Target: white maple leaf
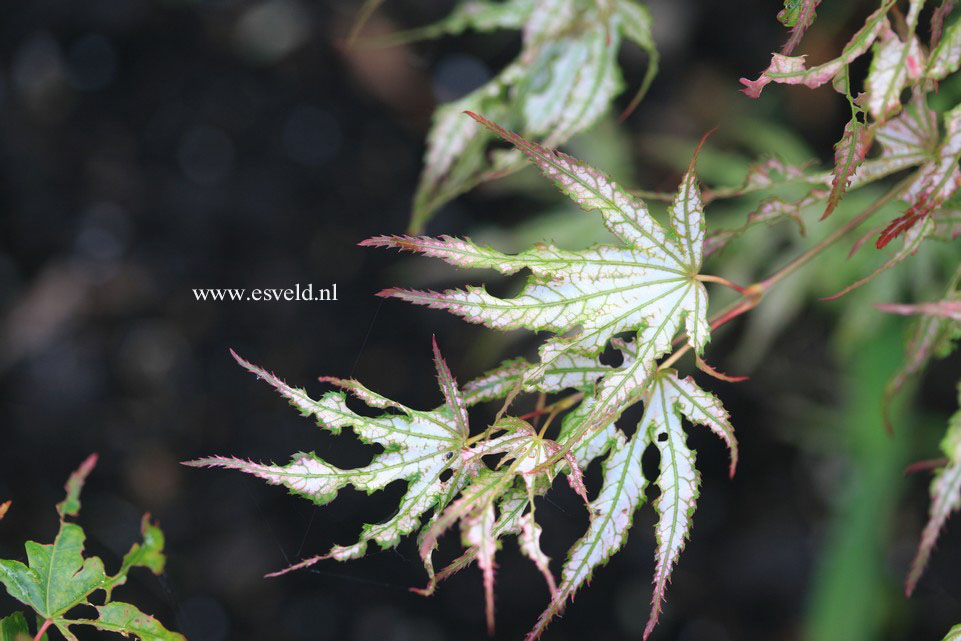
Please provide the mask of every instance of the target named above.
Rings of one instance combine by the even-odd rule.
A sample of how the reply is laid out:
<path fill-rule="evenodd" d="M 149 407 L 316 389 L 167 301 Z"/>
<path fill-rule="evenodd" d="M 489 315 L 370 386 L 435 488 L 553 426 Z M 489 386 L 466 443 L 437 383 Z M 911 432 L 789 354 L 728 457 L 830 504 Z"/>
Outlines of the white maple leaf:
<path fill-rule="evenodd" d="M 653 504 L 659 516 L 656 532 L 658 542 L 651 614 L 644 635 L 646 639 L 656 624 L 672 569 L 687 539 L 698 492 L 699 475 L 694 466 L 694 453 L 688 448 L 681 422 L 682 416 L 693 423 L 706 425 L 732 443 L 733 431 L 726 412 L 715 397 L 697 387 L 691 379 L 679 379 L 673 370 L 661 370 L 654 378 L 644 397 L 644 413 L 633 436 L 628 439 L 617 429 L 611 453 L 603 463 L 603 484 L 597 497 L 591 502 L 592 516 L 588 532 L 571 547 L 562 571 L 562 579 L 555 597 L 526 639 L 532 641 L 540 636 L 551 619 L 563 609 L 567 601 L 590 578 L 597 567 L 603 564 L 623 546 L 631 526 L 634 512 L 644 502 L 646 482 L 642 471 L 641 458 L 648 445 L 653 444 L 661 451 L 660 474 L 656 482 L 663 494 Z M 736 460 L 732 448 L 732 464 Z"/>
<path fill-rule="evenodd" d="M 658 55 L 651 33 L 651 17 L 646 8 L 630 0 L 583 3 L 573 0 L 512 0 L 505 3 L 472 1 L 465 3 L 439 24 L 413 32 L 424 37 L 460 32 L 468 28 L 485 31 L 501 28 L 522 29 L 523 43 L 518 57 L 490 81 L 458 100 L 438 107 L 428 137 L 423 171 L 415 197 L 410 228 L 417 233 L 440 206 L 483 181 L 504 175 L 524 166 L 521 154 L 497 151 L 488 156 L 487 147 L 493 136 L 466 123 L 460 114 L 466 110 L 486 113 L 550 147 L 561 145 L 577 133 L 590 127 L 606 112 L 624 85 L 616 58 L 623 41 L 633 42 L 648 53 L 648 68 L 632 106 L 642 97 L 657 71 Z"/>
<path fill-rule="evenodd" d="M 845 73 L 848 65 L 869 50 L 872 44 L 888 25 L 886 16 L 896 0 L 884 0 L 880 8 L 869 16 L 862 27 L 849 41 L 838 58 L 811 68 L 806 67 L 805 56 L 789 56 L 775 53 L 769 66 L 756 81 L 741 77 L 740 82 L 746 87 L 741 91 L 753 99 L 759 97 L 764 87 L 772 82 L 786 84 L 801 84 L 811 88 L 815 88 L 833 80 L 839 73 Z"/>
<path fill-rule="evenodd" d="M 961 508 L 961 408 L 950 418 L 948 428 L 940 446 L 948 462 L 938 470 L 930 486 L 931 503 L 929 510 L 929 519 L 921 535 L 921 540 L 906 581 L 905 590 L 908 597 L 912 594 L 932 552 L 939 535 L 950 514 Z M 959 404 L 961 404 L 961 383 L 958 387 Z"/>
<path fill-rule="evenodd" d="M 946 132 L 944 138 L 932 156 L 924 162 L 916 173 L 914 179 L 901 195 L 901 199 L 908 203 L 909 208 L 905 214 L 893 220 L 882 232 L 876 244 L 881 248 L 922 221 L 928 222 L 932 214 L 961 189 L 961 171 L 958 166 L 961 155 L 961 106 L 956 106 L 943 115 Z M 933 232 L 935 225 L 931 225 L 929 232 Z"/>
<path fill-rule="evenodd" d="M 383 548 L 395 546 L 402 537 L 418 528 L 426 511 L 443 509 L 480 469 L 481 461 L 466 445 L 468 435 L 465 405 L 435 343 L 435 363 L 447 404 L 430 411 L 413 410 L 377 394 L 356 381 L 327 378 L 320 379 L 347 390 L 371 407 L 392 409 L 400 411 L 371 418 L 359 415 L 347 407 L 344 391 L 331 391 L 318 400 L 311 399 L 303 389 L 293 388 L 274 375 L 234 355 L 241 365 L 268 382 L 306 416 L 314 417 L 320 426 L 336 434 L 349 425 L 363 442 L 381 444 L 385 449 L 365 467 L 344 470 L 331 465 L 313 453 L 297 453 L 288 465 L 261 464 L 230 457 L 210 457 L 191 462 L 193 466 L 236 469 L 259 477 L 271 484 L 285 486 L 292 492 L 320 504 L 332 501 L 340 489 L 348 485 L 367 492 L 383 489 L 395 480 L 407 480 L 408 486 L 395 515 L 385 522 L 365 525 L 358 541 L 350 546 L 334 546 L 327 554 L 309 559 L 293 567 L 304 567 L 324 558 L 343 560 L 364 556 L 368 543 L 374 542 Z M 450 478 L 441 481 L 441 475 L 448 470 L 453 471 Z"/>
<path fill-rule="evenodd" d="M 500 546 L 499 539 L 504 534 L 519 531 L 522 550 L 531 558 L 540 570 L 550 576 L 543 553 L 537 554 L 534 547 L 533 533 L 541 530 L 533 521 L 533 496 L 545 493 L 551 486 L 558 466 L 547 466 L 548 460 L 561 449 L 558 444 L 543 437 L 524 420 L 508 416 L 495 424 L 492 429 L 507 431 L 503 435 L 477 444 L 472 450 L 475 457 L 504 454 L 495 470 L 482 469 L 459 498 L 433 520 L 420 542 L 420 552 L 431 577 L 430 585 L 421 592 L 430 595 L 438 579 L 434 576 L 431 558 L 439 537 L 457 521 L 461 523 L 462 541 L 467 550 L 465 561 L 476 560 L 483 573 L 488 631 L 492 634 L 494 629 L 494 554 Z M 570 467 L 569 483 L 587 501 L 581 470 L 573 456 L 569 452 L 565 460 Z M 527 501 L 512 501 L 505 505 L 504 500 L 517 477 L 523 479 Z M 501 519 L 496 517 L 495 504 L 501 500 Z M 553 588 L 552 576 L 547 582 Z M 529 505 L 532 511 L 524 513 Z"/>
<path fill-rule="evenodd" d="M 923 93 L 915 91 L 911 100 L 897 116 L 887 120 L 875 129 L 874 140 L 882 146 L 880 156 L 865 161 L 856 171 L 851 181 L 851 187 L 856 187 L 907 168 L 918 165 L 935 156 L 939 137 L 936 113 L 928 107 Z"/>
<path fill-rule="evenodd" d="M 525 288 L 515 298 L 503 299 L 490 295 L 482 286 L 439 292 L 393 289 L 380 294 L 454 312 L 470 321 L 505 330 L 523 328 L 548 331 L 555 334 L 539 348 L 540 362 L 523 373 L 523 385 L 527 390 L 534 389 L 556 359 L 569 354 L 594 355 L 600 353 L 614 335 L 628 330 L 636 333 L 635 359 L 629 371 L 620 372 L 618 382 L 602 381 L 603 394 L 598 392 L 597 423 L 613 418 L 612 408 L 627 406 L 626 399 L 639 394 L 655 369 L 656 359 L 668 351 L 673 338 L 683 324 L 689 345 L 700 355 L 709 339 L 706 290 L 698 278 L 704 235 L 704 216 L 701 198 L 693 168 L 686 173 L 669 212 L 670 228 L 666 230 L 651 216 L 644 202 L 631 196 L 607 176 L 569 156 L 541 147 L 476 115 L 470 115 L 521 150 L 570 197 L 587 211 L 599 211 L 606 226 L 623 244 L 595 246 L 581 251 L 568 251 L 543 243 L 513 256 L 477 244 L 468 239 L 385 236 L 365 240 L 361 245 L 394 247 L 436 257 L 458 267 L 491 268 L 508 275 L 526 268 L 532 273 Z"/>
<path fill-rule="evenodd" d="M 934 80 L 940 80 L 957 71 L 961 62 L 961 21 L 955 20 L 944 32 L 929 56 L 924 76 Z"/>
<path fill-rule="evenodd" d="M 883 399 L 882 409 L 886 427 L 890 433 L 893 429 L 889 418 L 891 402 L 909 380 L 922 371 L 933 357 L 944 356 L 953 351 L 955 339 L 961 337 L 961 323 L 942 315 L 930 315 L 924 314 L 913 323 L 907 337 L 903 362 L 886 384 Z M 949 281 L 942 302 L 961 304 L 961 265 Z"/>
<path fill-rule="evenodd" d="M 523 554 L 532 560 L 547 582 L 551 597 L 556 599 L 557 591 L 556 581 L 549 567 L 550 559 L 543 551 L 540 546 L 541 526 L 535 522 L 533 512 L 528 512 L 521 517 L 521 534 L 519 538 L 519 545 Z"/>
<path fill-rule="evenodd" d="M 880 122 L 901 109 L 901 92 L 909 83 L 916 82 L 923 74 L 926 62 L 919 42 L 914 34 L 923 0 L 912 0 L 906 19 L 908 30 L 907 41 L 903 41 L 894 33 L 889 24 L 885 24 L 874 47 L 872 62 L 865 83 L 866 100 L 869 113 Z"/>

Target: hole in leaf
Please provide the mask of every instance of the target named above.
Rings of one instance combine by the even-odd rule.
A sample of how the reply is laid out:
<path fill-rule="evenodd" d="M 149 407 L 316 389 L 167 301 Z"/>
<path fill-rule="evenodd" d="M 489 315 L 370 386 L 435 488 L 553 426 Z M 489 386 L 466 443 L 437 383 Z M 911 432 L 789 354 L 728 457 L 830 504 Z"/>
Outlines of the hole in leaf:
<path fill-rule="evenodd" d="M 613 367 L 618 367 L 622 364 L 624 360 L 622 352 L 614 347 L 609 341 L 604 350 L 599 357 L 599 361 L 603 364 Z"/>
<path fill-rule="evenodd" d="M 444 470 L 443 470 L 439 476 L 439 480 L 442 482 L 448 481 L 453 475 L 453 471 L 449 468 Z"/>
<path fill-rule="evenodd" d="M 657 441 L 660 442 L 664 442 L 668 440 L 668 436 L 666 432 L 662 432 L 657 435 Z"/>
<path fill-rule="evenodd" d="M 490 294 L 499 298 L 506 299 L 514 298 L 523 288 L 530 276 L 530 270 L 524 269 L 516 273 L 508 276 L 496 277 L 488 277 L 485 281 L 484 287 Z"/>
<path fill-rule="evenodd" d="M 649 444 L 642 457 L 642 469 L 644 476 L 652 485 L 659 475 L 660 452 L 655 445 Z"/>
<path fill-rule="evenodd" d="M 569 330 L 560 335 L 561 338 L 571 338 L 576 336 L 580 334 L 583 329 L 582 325 L 578 324 L 568 329 Z"/>
<path fill-rule="evenodd" d="M 490 469 L 497 469 L 498 465 L 504 459 L 504 454 L 488 454 L 482 456 L 482 460 L 486 466 Z"/>

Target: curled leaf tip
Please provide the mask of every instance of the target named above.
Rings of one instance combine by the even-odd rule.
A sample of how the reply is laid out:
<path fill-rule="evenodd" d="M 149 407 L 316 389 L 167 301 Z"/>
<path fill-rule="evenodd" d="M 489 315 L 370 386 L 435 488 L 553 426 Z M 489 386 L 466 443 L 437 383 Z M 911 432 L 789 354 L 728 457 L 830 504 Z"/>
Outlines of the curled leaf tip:
<path fill-rule="evenodd" d="M 768 82 L 761 80 L 754 80 L 744 77 L 739 79 L 739 81 L 744 87 L 738 91 L 749 97 L 755 99 L 759 97 L 763 88 Z"/>
<path fill-rule="evenodd" d="M 75 516 L 79 514 L 80 506 L 80 494 L 88 477 L 96 465 L 98 460 L 98 454 L 92 452 L 70 476 L 64 487 L 66 494 L 66 498 L 61 503 L 57 504 L 56 508 L 62 519 L 68 516 Z"/>
<path fill-rule="evenodd" d="M 689 166 L 688 171 L 692 173 L 694 172 L 699 154 L 710 136 L 719 128 L 716 125 L 704 133 L 693 153 Z"/>
<path fill-rule="evenodd" d="M 737 383 L 749 380 L 749 376 L 731 376 L 719 371 L 699 357 L 696 357 L 696 365 L 700 370 L 713 377 L 726 382 L 733 383 Z"/>

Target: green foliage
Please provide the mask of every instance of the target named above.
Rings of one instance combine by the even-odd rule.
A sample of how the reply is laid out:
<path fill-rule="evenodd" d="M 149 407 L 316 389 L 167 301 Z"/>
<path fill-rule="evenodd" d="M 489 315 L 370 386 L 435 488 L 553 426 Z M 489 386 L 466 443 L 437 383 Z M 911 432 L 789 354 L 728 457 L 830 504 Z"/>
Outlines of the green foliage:
<path fill-rule="evenodd" d="M 14 612 L 14 613 L 0 620 L 0 641 L 34 641 L 34 637 L 30 632 L 27 621 L 22 612 Z M 47 641 L 47 635 L 43 634 L 38 641 Z"/>
<path fill-rule="evenodd" d="M 87 477 L 96 464 L 97 456 L 92 454 L 70 477 L 65 487 L 68 496 L 56 507 L 60 517 L 60 529 L 52 545 L 29 541 L 25 545 L 28 564 L 13 560 L 0 560 L 0 581 L 11 596 L 32 609 L 42 621 L 41 631 L 53 626 L 68 640 L 77 641 L 71 627 L 85 625 L 148 641 L 186 641 L 182 635 L 167 630 L 156 619 L 141 612 L 133 605 L 112 600 L 112 590 L 126 582 L 129 571 L 136 567 L 146 567 L 156 574 L 163 573 L 165 558 L 163 554 L 164 538 L 160 529 L 145 516 L 142 524 L 143 542 L 134 544 L 123 560 L 120 570 L 114 575 L 107 575 L 101 558 L 84 556 L 85 533 L 81 527 L 65 519 L 79 515 L 80 494 Z M 12 639 L 29 634 L 25 618 L 17 613 L 3 620 L 0 629 Z M 97 612 L 97 619 L 78 618 L 77 606 L 92 608 Z M 89 600 L 98 591 L 104 591 L 103 604 L 95 604 Z"/>

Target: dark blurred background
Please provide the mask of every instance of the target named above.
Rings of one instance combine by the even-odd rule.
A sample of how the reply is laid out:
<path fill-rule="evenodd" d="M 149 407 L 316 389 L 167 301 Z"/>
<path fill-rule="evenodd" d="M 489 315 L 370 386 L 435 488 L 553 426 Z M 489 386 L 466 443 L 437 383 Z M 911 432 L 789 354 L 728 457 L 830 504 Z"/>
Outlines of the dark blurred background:
<path fill-rule="evenodd" d="M 52 540 L 63 481 L 89 452 L 100 452 L 100 462 L 86 489 L 80 522 L 110 571 L 137 536 L 140 516 L 149 510 L 167 532 L 168 569 L 160 579 L 139 571 L 119 593 L 195 641 L 484 640 L 482 585 L 476 568 L 455 575 L 429 600 L 407 591 L 426 582 L 412 541 L 349 564 L 323 563 L 310 572 L 262 579 L 290 562 L 354 540 L 362 523 L 386 518 L 404 489 L 397 484 L 371 497 L 348 489 L 324 509 L 238 473 L 184 468 L 178 462 L 216 453 L 284 463 L 293 451 L 313 450 L 341 465 L 363 465 L 371 453 L 351 439 L 324 434 L 231 360 L 228 347 L 318 395 L 317 375 L 350 376 L 407 405 L 426 409 L 440 402 L 430 365 L 429 340 L 435 334 L 456 376 L 464 382 L 517 350 L 531 354 L 537 343 L 527 335 L 500 339 L 445 314 L 374 297 L 385 286 L 456 281 L 454 273 L 390 252 L 358 249 L 362 238 L 405 230 L 432 107 L 479 85 L 517 53 L 517 33 L 475 34 L 378 51 L 342 47 L 359 3 L 318 0 L 37 0 L 5 6 L 0 29 L 0 498 L 15 501 L 0 529 L 0 558 L 21 558 L 24 539 Z M 829 639 L 938 640 L 961 616 L 961 554 L 957 523 L 949 524 L 916 597 L 905 601 L 899 589 L 927 510 L 926 477 L 900 478 L 903 463 L 936 456 L 937 438 L 955 404 L 952 388 L 959 361 L 942 362 L 924 378 L 921 395 L 893 442 L 882 434 L 876 411 L 880 387 L 901 356 L 902 321 L 872 327 L 867 344 L 836 337 L 837 311 L 787 286 L 779 323 L 766 328 L 764 353 L 751 353 L 738 327 L 718 333 L 709 356 L 715 365 L 753 378 L 739 386 L 706 380 L 730 409 L 742 443 L 740 473 L 728 481 L 725 450 L 706 430 L 691 430 L 704 480 L 692 538 L 680 560 L 655 639 L 685 641 Z M 777 1 L 650 1 L 663 66 L 650 94 L 618 133 L 609 122 L 573 145 L 591 157 L 618 157 L 624 181 L 642 188 L 672 189 L 698 137 L 715 124 L 713 176 L 736 175 L 769 142 L 786 155 L 828 160 L 847 107 L 833 92 L 771 88 L 759 102 L 738 94 L 737 77 L 757 75 L 786 34 L 776 20 Z M 647 617 L 653 561 L 653 511 L 639 511 L 630 541 L 546 634 L 548 639 L 638 639 Z M 446 206 L 427 231 L 505 239 L 552 195 L 528 196 L 494 184 Z M 498 639 L 521 639 L 549 599 L 541 579 L 510 538 L 498 556 Z M 337 302 L 197 302 L 191 288 L 293 286 L 338 284 Z M 538 508 L 555 568 L 588 521 L 576 498 L 560 487 Z M 828 3 L 801 49 L 819 63 L 838 50 L 872 2 Z M 372 34 L 420 25 L 446 15 L 453 2 L 387 2 L 367 27 Z M 770 232 L 777 265 L 809 242 L 787 229 Z M 629 83 L 640 82 L 645 56 L 628 46 L 621 57 Z M 451 533 L 440 551 L 452 559 L 459 537 Z M 596 462 L 587 473 L 595 487 L 600 475 Z M 4 595 L 0 614 L 18 605 Z"/>

